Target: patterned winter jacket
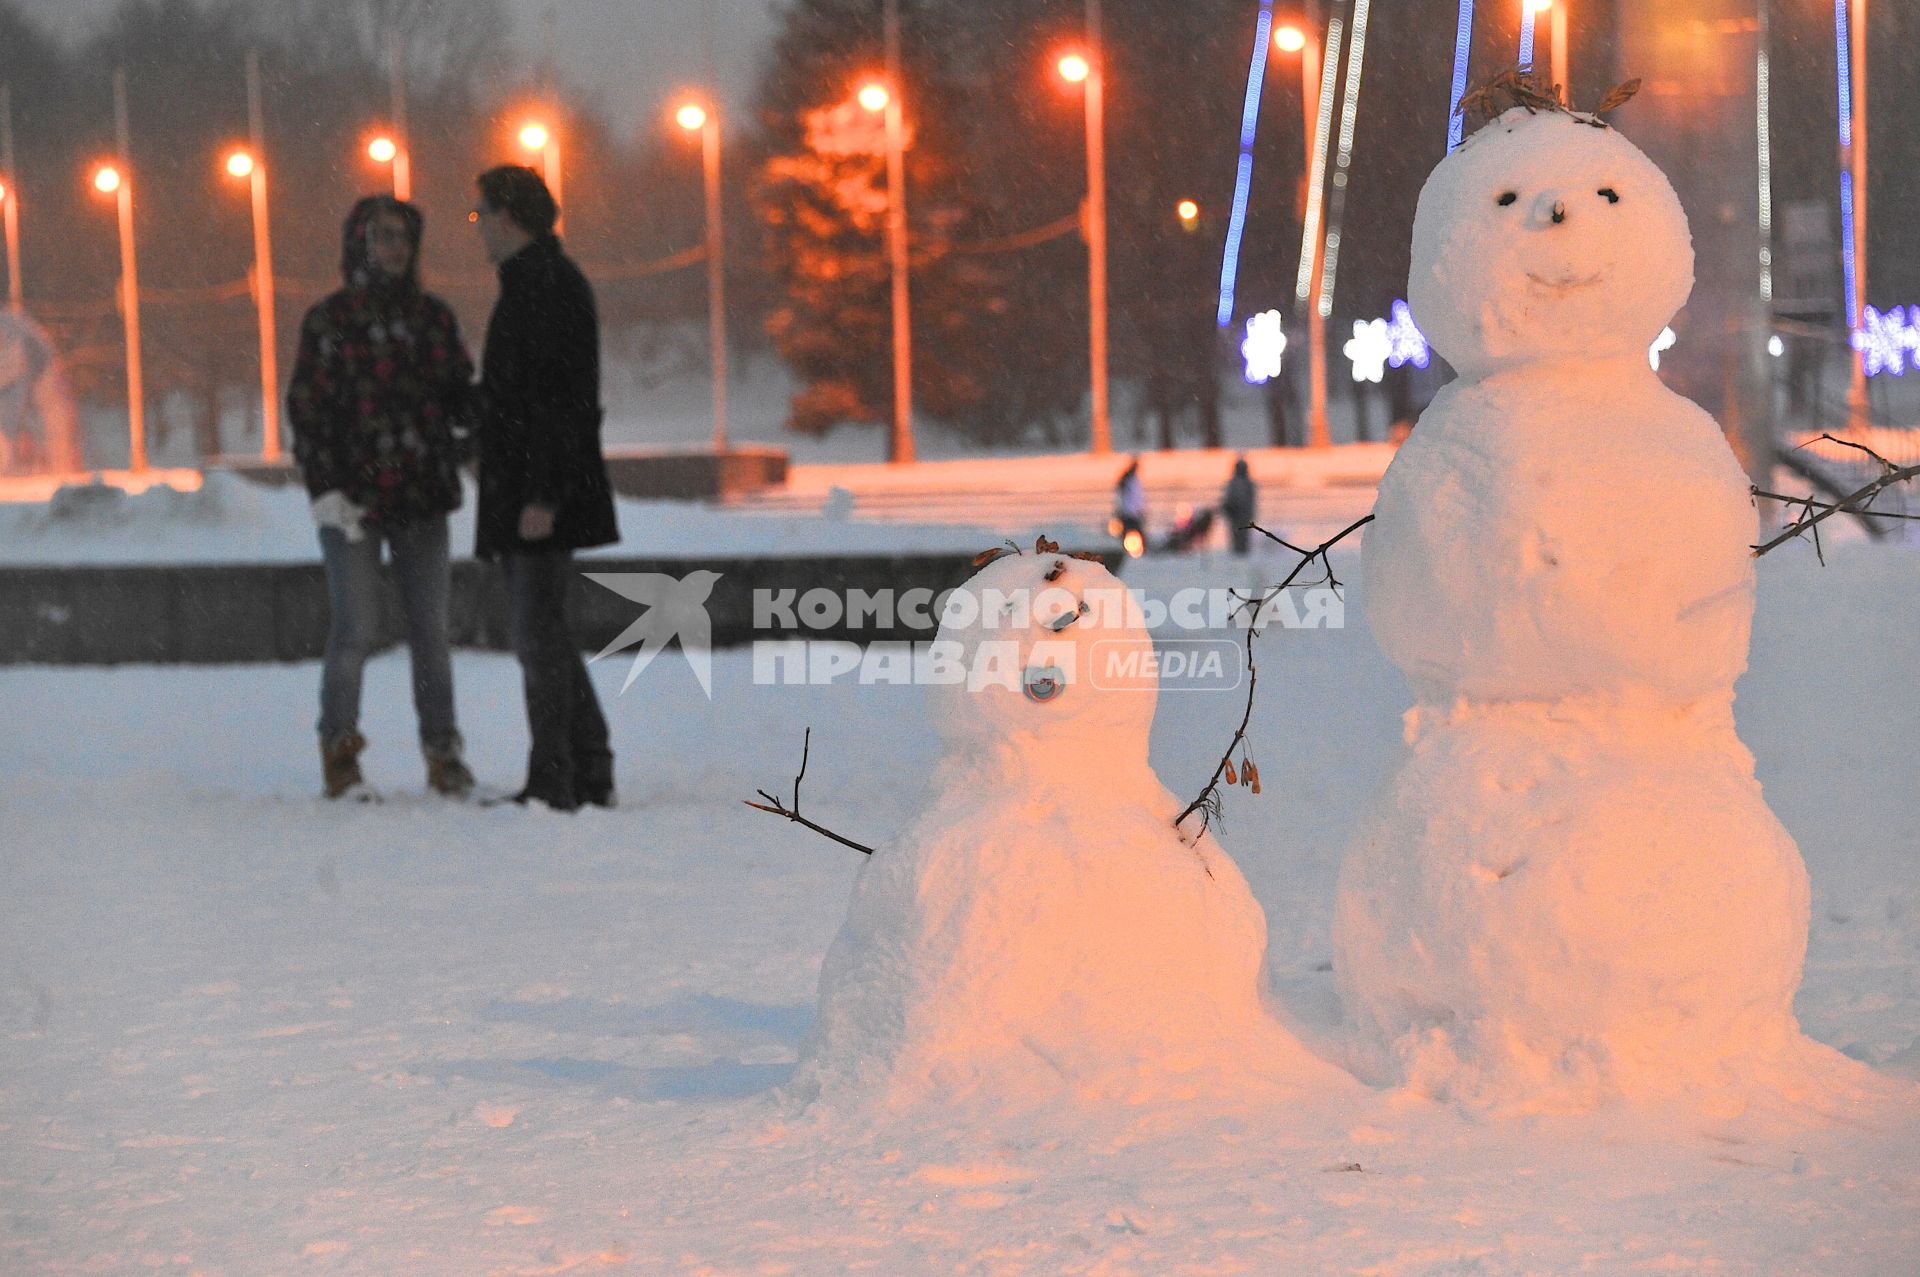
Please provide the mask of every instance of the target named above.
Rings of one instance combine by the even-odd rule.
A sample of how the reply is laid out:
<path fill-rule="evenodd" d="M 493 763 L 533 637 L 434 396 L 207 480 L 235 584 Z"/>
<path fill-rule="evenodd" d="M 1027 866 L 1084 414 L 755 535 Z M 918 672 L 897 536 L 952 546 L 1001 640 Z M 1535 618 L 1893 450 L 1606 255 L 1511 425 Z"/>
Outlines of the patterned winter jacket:
<path fill-rule="evenodd" d="M 387 279 L 369 265 L 365 225 L 377 211 L 397 211 L 408 224 L 417 260 L 422 219 L 412 206 L 384 197 L 369 197 L 356 204 L 345 225 L 342 269 L 348 285 L 313 307 L 305 317 L 288 396 L 288 418 L 294 434 L 294 452 L 311 495 L 338 490 L 367 511 L 367 522 L 376 526 L 401 526 L 414 519 L 446 514 L 462 502 L 458 468 L 464 444 L 473 370 L 452 312 L 442 301 L 421 291 L 411 268 L 405 280 Z"/>

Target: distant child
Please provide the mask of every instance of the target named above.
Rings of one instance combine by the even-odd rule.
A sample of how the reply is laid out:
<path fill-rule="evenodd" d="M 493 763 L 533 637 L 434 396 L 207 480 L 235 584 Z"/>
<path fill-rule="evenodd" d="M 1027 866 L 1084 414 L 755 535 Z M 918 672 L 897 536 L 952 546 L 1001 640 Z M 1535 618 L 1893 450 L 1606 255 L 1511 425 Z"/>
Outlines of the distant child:
<path fill-rule="evenodd" d="M 1230 530 L 1232 551 L 1235 556 L 1246 556 L 1249 551 L 1250 525 L 1256 517 L 1257 493 L 1246 458 L 1242 456 L 1237 459 L 1231 476 L 1224 490 L 1221 503 L 1222 512 Z"/>

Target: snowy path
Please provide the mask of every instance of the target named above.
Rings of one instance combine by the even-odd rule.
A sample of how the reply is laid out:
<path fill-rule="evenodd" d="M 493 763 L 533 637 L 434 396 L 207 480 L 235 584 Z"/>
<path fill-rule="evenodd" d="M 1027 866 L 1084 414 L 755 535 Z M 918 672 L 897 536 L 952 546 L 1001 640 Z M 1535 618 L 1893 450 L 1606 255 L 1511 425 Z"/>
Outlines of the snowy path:
<path fill-rule="evenodd" d="M 623 808 L 573 817 L 446 805 L 421 798 L 400 658 L 382 657 L 368 677 L 369 774 L 394 796 L 380 807 L 325 806 L 312 797 L 312 666 L 0 672 L 0 1272 L 281 1273 L 1469 1274 L 1679 1272 L 1880 1276 L 1920 1271 L 1920 1114 L 1913 1104 L 1794 1129 L 1758 1119 L 1673 1121 L 1606 1113 L 1585 1119 L 1476 1124 L 1418 1099 L 1339 1085 L 1282 1109 L 1048 1115 L 1009 1125 L 951 1112 L 864 1126 L 794 1118 L 776 1098 L 811 1010 L 819 960 L 842 915 L 857 856 L 738 804 L 754 787 L 786 787 L 811 724 L 810 815 L 852 835 L 883 841 L 909 808 L 933 742 L 911 688 L 752 688 L 745 654 L 720 655 L 710 705 L 678 661 L 659 662 L 622 698 L 618 662 L 596 667 L 615 722 Z M 1800 841 L 1815 883 L 1814 933 L 1799 1013 L 1810 1034 L 1892 1071 L 1920 1076 L 1920 799 L 1912 782 L 1920 699 L 1920 556 L 1848 546 L 1827 570 L 1779 556 L 1765 561 L 1754 670 L 1741 685 L 1740 717 L 1773 806 Z M 1230 796 L 1225 839 L 1269 914 L 1275 991 L 1303 1036 L 1324 1045 L 1334 1024 L 1327 923 L 1343 836 L 1395 747 L 1405 690 L 1360 627 L 1264 637 L 1255 745 L 1268 793 Z M 504 658 L 461 656 L 459 702 L 483 780 L 516 780 L 518 677 Z M 1174 791 L 1194 789 L 1238 712 L 1215 695 L 1166 696 L 1156 730 L 1156 763 Z M 1210 567 L 1148 560 L 1140 577 L 1164 589 Z"/>

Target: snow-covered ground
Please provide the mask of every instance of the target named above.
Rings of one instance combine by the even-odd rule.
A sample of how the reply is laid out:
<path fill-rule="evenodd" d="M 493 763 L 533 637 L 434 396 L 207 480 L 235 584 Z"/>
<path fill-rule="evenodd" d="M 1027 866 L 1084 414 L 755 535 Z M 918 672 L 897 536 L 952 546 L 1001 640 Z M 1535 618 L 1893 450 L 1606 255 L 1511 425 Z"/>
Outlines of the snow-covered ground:
<path fill-rule="evenodd" d="M 620 810 L 565 816 L 424 799 L 401 656 L 380 657 L 368 675 L 369 776 L 391 794 L 382 806 L 329 805 L 315 798 L 314 666 L 0 670 L 0 1188 L 0 1272 L 276 1273 L 1477 1274 L 1692 1272 L 1881 1277 L 1920 1272 L 1920 1106 L 1907 1089 L 1878 1105 L 1711 1120 L 1674 1112 L 1486 1122 L 1407 1094 L 1329 1083 L 1287 1103 L 1148 1106 L 1022 1116 L 923 1108 L 884 1122 L 794 1112 L 781 1095 L 860 856 L 740 804 L 757 787 L 786 793 L 810 725 L 807 814 L 853 837 L 884 843 L 913 813 L 937 741 L 912 687 L 753 687 L 747 653 L 720 653 L 710 703 L 680 660 L 659 660 L 621 697 L 622 660 L 596 666 L 619 749 Z M 1913 783 L 1920 705 L 1920 559 L 1909 549 L 1848 544 L 1822 569 L 1797 545 L 1764 559 L 1752 671 L 1741 681 L 1738 715 L 1771 804 L 1803 849 L 1815 890 L 1811 946 L 1797 1011 L 1807 1032 L 1899 1079 L 1920 1076 L 1920 792 Z M 1336 867 L 1358 811 L 1394 756 L 1408 692 L 1351 610 L 1352 627 L 1263 635 L 1253 745 L 1266 793 L 1230 792 L 1223 839 L 1268 915 L 1275 1005 L 1307 1044 L 1331 1054 L 1337 1015 L 1328 939 Z M 457 667 L 463 724 L 483 780 L 514 783 L 523 739 L 517 672 L 507 658 L 462 654 Z M 1239 716 L 1236 696 L 1165 694 L 1154 730 L 1154 763 L 1176 794 L 1197 790 Z M 1244 584 L 1275 565 L 1147 558 L 1127 578 L 1158 593 L 1197 581 Z"/>

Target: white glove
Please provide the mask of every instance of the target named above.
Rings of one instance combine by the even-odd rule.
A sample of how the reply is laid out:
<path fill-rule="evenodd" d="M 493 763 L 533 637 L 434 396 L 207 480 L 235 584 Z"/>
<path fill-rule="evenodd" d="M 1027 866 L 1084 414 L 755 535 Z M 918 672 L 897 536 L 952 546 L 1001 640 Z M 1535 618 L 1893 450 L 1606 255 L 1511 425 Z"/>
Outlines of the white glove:
<path fill-rule="evenodd" d="M 342 532 L 349 543 L 356 543 L 363 539 L 365 533 L 362 521 L 366 512 L 350 500 L 344 492 L 336 489 L 325 493 L 311 501 L 312 518 L 318 527 L 335 527 Z"/>

